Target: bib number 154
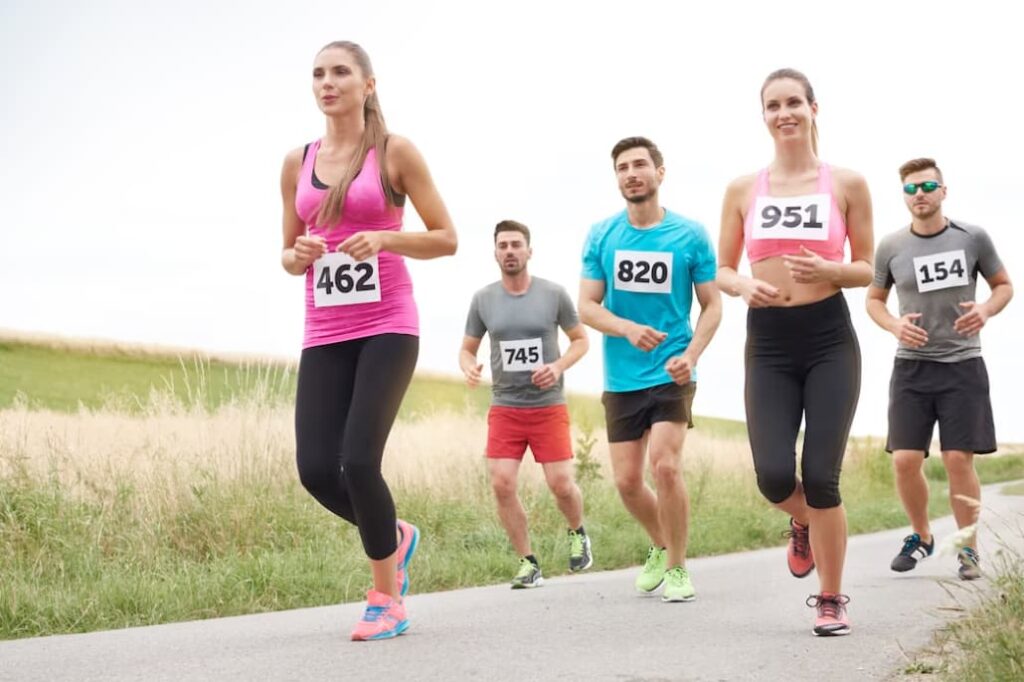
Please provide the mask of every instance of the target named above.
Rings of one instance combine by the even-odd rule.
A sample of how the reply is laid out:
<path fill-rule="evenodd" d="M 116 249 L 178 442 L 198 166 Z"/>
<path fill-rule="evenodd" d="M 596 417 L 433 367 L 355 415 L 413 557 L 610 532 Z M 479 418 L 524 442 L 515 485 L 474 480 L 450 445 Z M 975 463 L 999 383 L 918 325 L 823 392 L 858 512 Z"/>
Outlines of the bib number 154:
<path fill-rule="evenodd" d="M 378 255 L 359 262 L 344 253 L 336 252 L 325 255 L 314 262 L 314 307 L 324 307 L 376 302 L 381 300 Z"/>

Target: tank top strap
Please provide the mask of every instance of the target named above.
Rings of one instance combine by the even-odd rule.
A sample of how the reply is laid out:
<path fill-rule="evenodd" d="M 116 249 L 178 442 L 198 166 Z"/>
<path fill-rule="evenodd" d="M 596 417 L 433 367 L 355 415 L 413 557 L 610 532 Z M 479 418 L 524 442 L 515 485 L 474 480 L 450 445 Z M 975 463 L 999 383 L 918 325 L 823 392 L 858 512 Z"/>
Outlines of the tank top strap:
<path fill-rule="evenodd" d="M 320 145 L 319 139 L 308 144 L 305 149 L 305 153 L 300 171 L 299 183 L 311 187 L 313 186 L 313 174 L 315 162 Z"/>
<path fill-rule="evenodd" d="M 762 196 L 767 196 L 770 194 L 769 181 L 769 171 L 767 166 L 759 171 L 756 179 L 754 197 Z"/>

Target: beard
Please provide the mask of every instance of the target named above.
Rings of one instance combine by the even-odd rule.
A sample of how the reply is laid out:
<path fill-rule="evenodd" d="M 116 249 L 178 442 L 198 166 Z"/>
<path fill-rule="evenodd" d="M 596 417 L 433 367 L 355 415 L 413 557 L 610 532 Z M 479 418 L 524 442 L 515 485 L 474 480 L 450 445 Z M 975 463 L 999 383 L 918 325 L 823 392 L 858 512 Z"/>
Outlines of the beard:
<path fill-rule="evenodd" d="M 502 271 L 505 274 L 514 276 L 520 274 L 525 268 L 525 263 L 517 260 L 512 262 L 503 261 L 501 265 Z"/>
<path fill-rule="evenodd" d="M 637 204 L 643 203 L 649 200 L 654 194 L 653 192 L 649 192 L 642 194 L 633 195 L 629 195 L 623 190 L 622 195 L 625 200 L 630 203 Z"/>
<path fill-rule="evenodd" d="M 920 207 L 913 207 L 913 215 L 917 218 L 925 220 L 929 219 L 936 215 L 940 210 L 941 206 L 934 206 L 927 205 Z M 925 210 L 921 211 L 922 208 Z"/>

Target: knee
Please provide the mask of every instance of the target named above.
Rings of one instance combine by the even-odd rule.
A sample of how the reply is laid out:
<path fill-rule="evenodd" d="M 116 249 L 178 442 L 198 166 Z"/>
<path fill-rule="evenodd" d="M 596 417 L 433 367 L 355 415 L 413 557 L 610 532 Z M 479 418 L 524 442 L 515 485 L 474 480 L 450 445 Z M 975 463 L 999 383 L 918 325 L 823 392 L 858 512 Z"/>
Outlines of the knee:
<path fill-rule="evenodd" d="M 341 479 L 341 471 L 340 466 L 334 459 L 320 458 L 306 460 L 300 457 L 298 469 L 300 484 L 310 493 L 315 495 L 320 491 L 336 487 Z"/>
<path fill-rule="evenodd" d="M 974 457 L 973 453 L 958 451 L 948 451 L 942 453 L 942 457 L 944 465 L 948 473 L 951 478 L 956 478 L 973 475 L 974 470 Z"/>
<path fill-rule="evenodd" d="M 503 501 L 514 498 L 517 493 L 517 483 L 515 477 L 500 475 L 494 475 L 491 479 L 491 486 L 495 496 L 499 501 Z"/>
<path fill-rule="evenodd" d="M 348 484 L 357 490 L 369 490 L 383 481 L 383 477 L 379 466 L 372 464 L 351 463 L 344 466 L 342 470 L 342 474 L 345 478 Z"/>
<path fill-rule="evenodd" d="M 762 468 L 757 470 L 757 484 L 762 495 L 771 503 L 778 504 L 789 498 L 796 488 L 796 479 L 794 471 L 783 468 Z"/>
<path fill-rule="evenodd" d="M 804 494 L 808 506 L 815 509 L 828 509 L 839 506 L 841 502 L 839 483 L 839 471 L 834 473 L 827 471 L 805 471 L 803 481 Z"/>
<path fill-rule="evenodd" d="M 681 475 L 680 464 L 677 457 L 664 457 L 652 458 L 651 465 L 651 473 L 657 487 L 666 486 L 670 486 L 679 481 Z"/>
<path fill-rule="evenodd" d="M 567 475 L 559 476 L 548 481 L 549 488 L 553 494 L 558 498 L 563 499 L 569 498 L 573 496 L 576 490 L 576 485 L 571 476 Z"/>
<path fill-rule="evenodd" d="M 899 477 L 908 477 L 913 476 L 920 472 L 924 461 L 923 455 L 917 452 L 905 451 L 893 452 L 893 465 L 895 473 Z"/>
<path fill-rule="evenodd" d="M 632 471 L 618 472 L 615 473 L 615 484 L 620 496 L 627 498 L 634 497 L 642 493 L 644 485 L 642 470 L 630 470 Z"/>

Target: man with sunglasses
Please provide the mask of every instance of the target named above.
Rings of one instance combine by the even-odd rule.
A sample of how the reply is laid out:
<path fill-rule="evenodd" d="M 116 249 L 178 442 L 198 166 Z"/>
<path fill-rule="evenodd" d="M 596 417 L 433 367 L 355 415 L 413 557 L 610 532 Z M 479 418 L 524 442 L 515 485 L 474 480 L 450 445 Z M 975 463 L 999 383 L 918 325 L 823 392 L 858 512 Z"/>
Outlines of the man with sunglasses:
<path fill-rule="evenodd" d="M 990 317 L 1002 311 L 1013 295 L 1012 285 L 987 232 L 976 226 L 944 217 L 941 208 L 947 192 L 941 172 L 932 158 L 911 159 L 900 168 L 904 199 L 913 219 L 909 227 L 884 237 L 876 251 L 874 280 L 867 293 L 867 311 L 874 321 L 899 340 L 890 386 L 889 425 L 886 449 L 892 453 L 898 492 L 913 528 L 890 567 L 899 573 L 913 569 L 918 561 L 932 554 L 935 544 L 928 522 L 928 486 L 923 470 L 936 421 L 939 425 L 941 456 L 948 475 L 950 502 L 959 529 L 976 523 L 975 505 L 965 499 L 980 500 L 980 487 L 972 457 L 997 450 L 987 374 L 981 351 L 979 333 Z M 971 580 L 981 576 L 973 532 L 958 553 L 960 579 Z M 975 291 L 978 274 L 985 278 L 991 291 L 988 301 L 976 302 Z M 900 317 L 893 316 L 886 307 L 889 291 L 895 285 Z"/>

